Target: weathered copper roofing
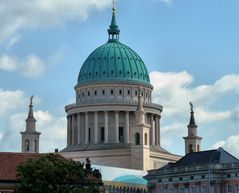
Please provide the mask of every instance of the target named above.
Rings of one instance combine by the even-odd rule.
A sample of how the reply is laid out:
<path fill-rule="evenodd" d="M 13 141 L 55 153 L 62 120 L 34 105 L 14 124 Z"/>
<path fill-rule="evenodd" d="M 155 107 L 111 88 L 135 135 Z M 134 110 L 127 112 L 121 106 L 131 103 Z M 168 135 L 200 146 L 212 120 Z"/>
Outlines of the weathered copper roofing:
<path fill-rule="evenodd" d="M 148 72 L 146 67 L 143 61 L 137 53 L 133 50 L 119 41 L 119 35 L 120 31 L 116 22 L 116 17 L 113 13 L 111 24 L 108 30 L 109 35 L 109 39 L 107 43 L 99 47 L 92 52 L 85 61 L 82 66 L 78 76 L 78 84 L 88 83 L 98 81 L 110 81 L 108 82 L 117 81 L 124 81 L 150 85 L 150 81 Z"/>

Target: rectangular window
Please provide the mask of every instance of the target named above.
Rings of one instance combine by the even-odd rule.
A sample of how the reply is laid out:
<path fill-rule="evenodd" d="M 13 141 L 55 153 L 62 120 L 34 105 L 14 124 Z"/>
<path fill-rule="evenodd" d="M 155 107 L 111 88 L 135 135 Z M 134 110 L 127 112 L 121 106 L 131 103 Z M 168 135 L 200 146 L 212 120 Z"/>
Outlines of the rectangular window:
<path fill-rule="evenodd" d="M 114 90 L 111 90 L 111 94 L 113 95 L 114 94 Z"/>
<path fill-rule="evenodd" d="M 94 94 L 97 95 L 97 91 L 95 91 Z"/>
<path fill-rule="evenodd" d="M 202 193 L 207 193 L 207 187 L 206 186 L 202 186 Z"/>
<path fill-rule="evenodd" d="M 226 193 L 232 193 L 232 186 L 230 185 L 226 185 Z"/>
<path fill-rule="evenodd" d="M 190 193 L 195 193 L 195 187 L 193 186 L 191 187 L 190 188 Z"/>
<path fill-rule="evenodd" d="M 236 193 L 239 193 L 239 184 L 236 184 Z"/>
<path fill-rule="evenodd" d="M 88 91 L 88 96 L 90 96 L 90 91 Z"/>
<path fill-rule="evenodd" d="M 104 127 L 101 127 L 101 141 L 104 141 L 105 139 L 105 131 Z"/>
<path fill-rule="evenodd" d="M 91 139 L 91 129 L 89 127 L 88 132 L 88 140 L 90 143 Z"/>
<path fill-rule="evenodd" d="M 130 90 L 128 90 L 128 95 L 130 95 Z"/>
<path fill-rule="evenodd" d="M 119 94 L 122 95 L 122 90 L 119 90 Z"/>
<path fill-rule="evenodd" d="M 119 127 L 119 142 L 122 143 L 123 143 L 123 139 L 124 135 L 123 130 L 125 129 L 123 127 Z"/>
<path fill-rule="evenodd" d="M 105 95 L 105 90 L 102 90 L 102 95 Z"/>
<path fill-rule="evenodd" d="M 184 193 L 184 188 L 182 187 L 180 187 L 180 193 Z"/>

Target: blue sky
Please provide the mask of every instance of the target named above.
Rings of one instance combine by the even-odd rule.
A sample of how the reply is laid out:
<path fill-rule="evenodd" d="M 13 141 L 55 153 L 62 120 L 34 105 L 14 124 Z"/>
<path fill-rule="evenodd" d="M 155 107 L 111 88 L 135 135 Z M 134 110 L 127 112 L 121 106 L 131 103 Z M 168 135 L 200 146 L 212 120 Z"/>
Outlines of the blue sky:
<path fill-rule="evenodd" d="M 151 82 L 154 86 L 154 101 L 160 104 L 164 107 L 161 120 L 162 134 L 162 145 L 171 152 L 178 154 L 184 154 L 184 142 L 182 137 L 186 135 L 189 118 L 189 101 L 194 102 L 196 120 L 198 127 L 199 135 L 203 137 L 202 146 L 203 150 L 221 146 L 239 157 L 239 103 L 238 99 L 239 93 L 239 37 L 238 12 L 239 2 L 234 0 L 117 0 L 117 21 L 121 30 L 120 37 L 121 42 L 129 46 L 139 54 L 147 66 L 150 73 Z M 38 130 L 42 132 L 40 150 L 43 152 L 54 151 L 54 148 L 63 148 L 66 143 L 66 123 L 64 106 L 74 102 L 74 89 L 79 71 L 82 64 L 87 57 L 93 50 L 107 41 L 107 31 L 111 18 L 111 0 L 61 0 L 33 0 L 30 5 L 28 0 L 13 1 L 14 0 L 0 2 L 0 22 L 1 26 L 0 39 L 0 151 L 20 151 L 20 132 L 26 128 L 24 122 L 27 114 L 29 98 L 33 93 L 35 97 L 35 107 Z"/>

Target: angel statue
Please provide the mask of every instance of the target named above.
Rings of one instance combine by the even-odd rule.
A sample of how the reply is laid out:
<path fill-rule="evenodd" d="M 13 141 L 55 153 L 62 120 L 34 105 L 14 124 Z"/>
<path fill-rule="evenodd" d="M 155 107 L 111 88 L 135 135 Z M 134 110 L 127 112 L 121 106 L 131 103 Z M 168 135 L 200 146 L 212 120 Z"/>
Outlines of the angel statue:
<path fill-rule="evenodd" d="M 33 94 L 30 99 L 30 105 L 32 105 L 33 101 L 33 96 L 34 98 Z"/>
<path fill-rule="evenodd" d="M 191 112 L 193 112 L 193 103 L 191 102 L 189 102 L 191 108 Z"/>

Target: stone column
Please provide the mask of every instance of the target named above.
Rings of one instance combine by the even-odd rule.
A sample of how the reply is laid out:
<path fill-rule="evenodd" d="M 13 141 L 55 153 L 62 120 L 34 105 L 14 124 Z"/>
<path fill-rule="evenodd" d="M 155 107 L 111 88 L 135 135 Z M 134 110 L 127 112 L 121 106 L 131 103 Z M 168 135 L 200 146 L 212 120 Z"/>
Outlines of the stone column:
<path fill-rule="evenodd" d="M 155 115 L 151 114 L 151 118 L 150 125 L 151 123 L 150 134 L 150 143 L 151 145 L 155 145 L 155 133 L 154 120 L 154 116 Z"/>
<path fill-rule="evenodd" d="M 161 141 L 160 138 L 160 131 L 161 133 L 160 128 L 160 123 L 161 115 L 159 115 L 158 118 L 158 144 L 159 146 Z"/>
<path fill-rule="evenodd" d="M 118 143 L 119 143 L 119 112 L 117 111 L 115 111 L 115 142 Z"/>
<path fill-rule="evenodd" d="M 159 138 L 158 140 L 159 134 L 159 120 L 158 115 L 155 115 L 155 141 L 156 145 L 159 145 Z"/>
<path fill-rule="evenodd" d="M 104 143 L 108 143 L 108 111 L 105 111 L 104 114 L 104 130 L 105 128 L 104 135 Z"/>
<path fill-rule="evenodd" d="M 129 134 L 130 136 L 129 131 L 130 133 L 129 128 L 129 111 L 126 111 L 125 114 L 125 141 L 126 143 L 130 143 L 130 139 Z"/>
<path fill-rule="evenodd" d="M 71 116 L 68 115 L 67 118 L 67 147 L 71 145 Z"/>
<path fill-rule="evenodd" d="M 72 129 L 71 127 L 72 131 L 72 145 L 76 144 L 75 143 L 75 114 L 73 114 L 72 117 Z"/>
<path fill-rule="evenodd" d="M 86 112 L 85 115 L 85 144 L 88 144 L 89 135 L 88 128 L 88 112 Z"/>
<path fill-rule="evenodd" d="M 80 130 L 80 113 L 78 113 L 77 119 L 77 123 L 78 137 L 77 144 L 80 144 L 81 143 L 80 138 L 81 135 Z"/>
<path fill-rule="evenodd" d="M 94 143 L 98 143 L 98 113 L 96 110 L 94 113 Z"/>

